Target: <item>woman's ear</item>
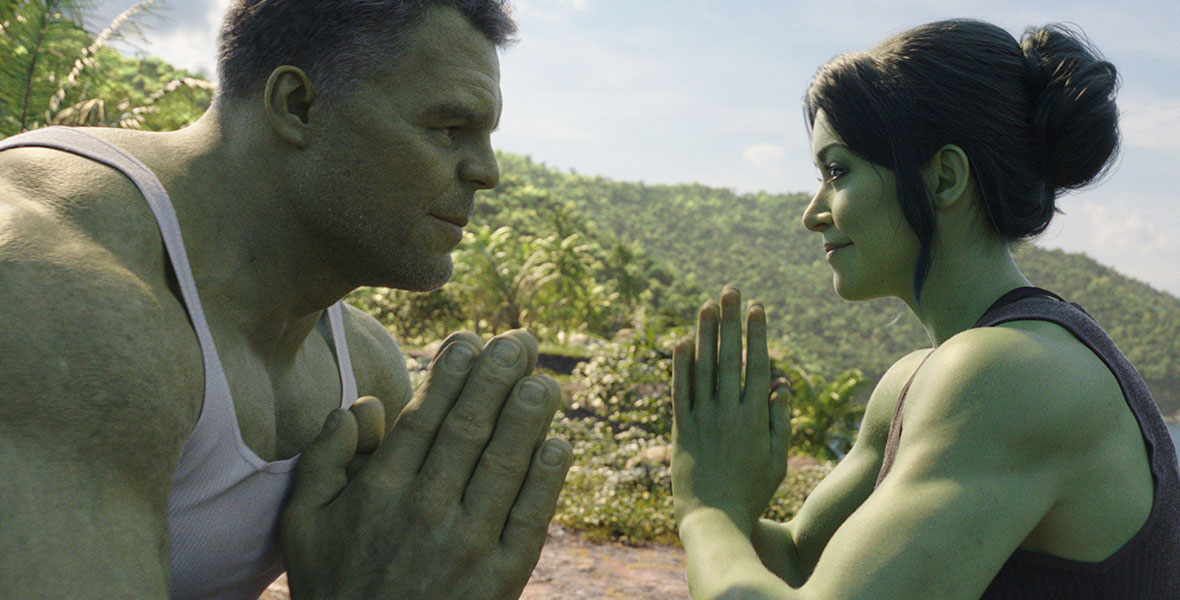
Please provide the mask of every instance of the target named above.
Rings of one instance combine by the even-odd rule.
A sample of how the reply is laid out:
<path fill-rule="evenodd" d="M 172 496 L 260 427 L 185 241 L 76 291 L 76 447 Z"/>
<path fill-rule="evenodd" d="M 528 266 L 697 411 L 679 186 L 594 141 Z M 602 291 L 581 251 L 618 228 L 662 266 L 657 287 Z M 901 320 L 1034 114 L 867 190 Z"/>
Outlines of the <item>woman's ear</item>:
<path fill-rule="evenodd" d="M 966 196 L 970 188 L 971 174 L 969 161 L 964 151 L 957 145 L 947 144 L 936 151 L 921 171 L 923 179 L 935 210 L 952 207 Z"/>
<path fill-rule="evenodd" d="M 266 111 L 272 129 L 281 140 L 300 148 L 306 148 L 310 143 L 310 108 L 315 96 L 311 83 L 307 75 L 297 67 L 286 65 L 275 68 L 267 81 L 264 99 Z"/>

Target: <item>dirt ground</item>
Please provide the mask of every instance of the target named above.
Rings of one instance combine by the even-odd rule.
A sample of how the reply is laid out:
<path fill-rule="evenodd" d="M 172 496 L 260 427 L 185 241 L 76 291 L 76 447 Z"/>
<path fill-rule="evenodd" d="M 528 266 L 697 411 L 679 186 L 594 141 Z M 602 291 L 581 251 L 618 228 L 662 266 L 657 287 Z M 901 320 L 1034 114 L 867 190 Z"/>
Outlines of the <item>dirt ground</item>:
<path fill-rule="evenodd" d="M 682 600 L 689 598 L 684 575 L 684 554 L 681 548 L 661 546 L 636 548 L 615 544 L 599 544 L 588 542 L 572 531 L 551 524 L 548 539 L 537 566 L 520 600 L 591 600 L 610 599 L 647 600 Z M 270 587 L 259 600 L 290 600 L 285 575 Z"/>

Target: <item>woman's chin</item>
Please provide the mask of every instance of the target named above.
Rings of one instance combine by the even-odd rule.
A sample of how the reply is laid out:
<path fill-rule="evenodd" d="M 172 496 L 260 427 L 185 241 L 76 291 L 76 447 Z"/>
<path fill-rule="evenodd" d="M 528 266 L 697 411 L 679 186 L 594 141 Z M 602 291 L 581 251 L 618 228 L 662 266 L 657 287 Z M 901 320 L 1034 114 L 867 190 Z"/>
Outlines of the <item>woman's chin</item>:
<path fill-rule="evenodd" d="M 842 278 L 839 274 L 834 274 L 833 279 L 833 286 L 835 291 L 842 299 L 850 301 L 860 301 L 873 299 L 883 297 L 888 294 L 875 293 L 871 290 L 865 289 L 857 286 L 846 278 Z"/>

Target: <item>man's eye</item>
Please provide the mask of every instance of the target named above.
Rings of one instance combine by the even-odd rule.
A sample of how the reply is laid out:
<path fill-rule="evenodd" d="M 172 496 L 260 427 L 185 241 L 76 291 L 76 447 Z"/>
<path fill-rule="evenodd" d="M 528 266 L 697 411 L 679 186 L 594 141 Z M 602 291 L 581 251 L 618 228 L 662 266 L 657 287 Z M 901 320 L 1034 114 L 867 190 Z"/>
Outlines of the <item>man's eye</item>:
<path fill-rule="evenodd" d="M 437 131 L 449 139 L 453 140 L 455 137 L 459 128 L 460 127 L 454 126 L 444 127 L 436 128 L 436 132 Z"/>

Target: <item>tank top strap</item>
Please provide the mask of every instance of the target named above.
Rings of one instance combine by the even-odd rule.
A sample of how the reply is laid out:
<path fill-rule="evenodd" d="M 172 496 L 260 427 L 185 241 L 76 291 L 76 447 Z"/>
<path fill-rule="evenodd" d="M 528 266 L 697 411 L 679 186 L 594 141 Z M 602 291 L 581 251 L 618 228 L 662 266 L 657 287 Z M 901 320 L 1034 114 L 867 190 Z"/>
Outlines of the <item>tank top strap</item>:
<path fill-rule="evenodd" d="M 358 392 L 346 337 L 346 332 L 343 322 L 343 300 L 334 304 L 327 309 L 327 327 L 329 336 L 336 359 L 340 377 L 342 394 L 341 407 L 347 409 L 356 401 Z"/>
<path fill-rule="evenodd" d="M 1018 307 L 1014 309 L 1010 308 L 1018 302 L 1031 298 L 1046 298 L 1052 301 L 1064 301 L 1061 297 L 1050 291 L 1037 287 L 1025 286 L 1011 290 L 1003 295 L 985 310 L 983 314 L 973 327 L 974 328 L 990 325 L 994 322 L 996 315 L 1006 314 L 1012 310 L 1024 310 Z M 934 352 L 930 351 L 923 359 L 903 387 L 893 414 L 882 463 L 875 486 L 879 486 L 892 467 L 897 451 L 903 427 L 902 420 L 902 411 L 908 390 L 921 367 Z"/>
<path fill-rule="evenodd" d="M 206 398 L 211 390 L 229 387 L 201 304 L 176 215 L 166 190 L 151 170 L 134 156 L 105 141 L 74 128 L 50 127 L 20 134 L 0 141 L 0 150 L 19 147 L 44 147 L 71 153 L 106 165 L 124 174 L 138 189 L 149 205 L 156 219 L 166 251 L 179 286 L 184 304 L 197 336 L 204 362 Z"/>
<path fill-rule="evenodd" d="M 874 489 L 879 486 L 892 467 L 897 451 L 902 431 L 902 412 L 907 393 L 913 381 L 921 367 L 933 353 L 932 349 L 922 360 L 906 382 L 901 391 L 891 419 L 890 427 L 882 463 Z"/>

